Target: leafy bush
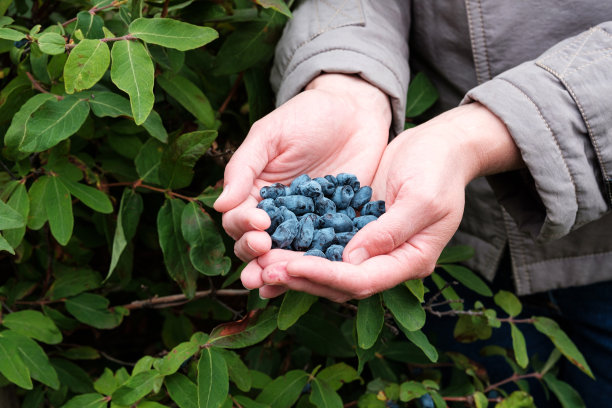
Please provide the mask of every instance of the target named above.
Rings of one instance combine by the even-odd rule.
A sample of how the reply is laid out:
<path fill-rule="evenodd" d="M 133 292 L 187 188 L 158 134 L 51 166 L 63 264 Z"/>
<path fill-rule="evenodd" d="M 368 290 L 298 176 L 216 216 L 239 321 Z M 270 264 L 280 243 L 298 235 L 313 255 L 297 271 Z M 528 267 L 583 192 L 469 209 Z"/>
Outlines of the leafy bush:
<path fill-rule="evenodd" d="M 503 314 L 478 302 L 468 311 L 453 288 L 456 280 L 485 298 L 494 295 L 485 283 L 458 263 L 471 255 L 469 248 L 448 248 L 430 281 L 410 281 L 367 299 L 338 305 L 303 293 L 289 292 L 283 298 L 266 302 L 237 283 L 242 265 L 232 254 L 232 242 L 220 230 L 220 215 L 211 210 L 227 160 L 255 120 L 273 108 L 267 77 L 274 46 L 285 21 L 292 15 L 282 0 L 150 0 L 62 1 L 0 0 L 0 56 L 1 60 L 0 127 L 3 135 L 0 180 L 0 324 L 0 386 L 13 390 L 22 407 L 246 407 L 342 407 L 444 406 L 455 403 L 484 407 L 491 402 L 500 407 L 531 405 L 524 379 L 537 378 L 567 406 L 580 406 L 578 393 L 554 376 L 556 362 L 562 354 L 590 375 L 585 359 L 552 319 L 520 316 L 521 304 L 513 294 L 501 291 L 492 298 Z M 510 326 L 514 349 L 489 346 L 485 352 L 503 356 L 515 374 L 493 385 L 479 367 L 465 356 L 436 349 L 422 330 L 427 313 L 456 319 L 455 337 L 462 342 L 488 338 L 499 326 Z M 529 356 L 519 325 L 532 324 L 551 339 L 556 349 L 544 364 Z M 419 76 L 409 91 L 419 103 L 409 105 L 411 116 L 419 115 L 437 98 L 426 78 Z M 520 389 L 508 391 L 501 386 L 515 382 Z M 452 380 L 445 368 L 453 367 Z"/>

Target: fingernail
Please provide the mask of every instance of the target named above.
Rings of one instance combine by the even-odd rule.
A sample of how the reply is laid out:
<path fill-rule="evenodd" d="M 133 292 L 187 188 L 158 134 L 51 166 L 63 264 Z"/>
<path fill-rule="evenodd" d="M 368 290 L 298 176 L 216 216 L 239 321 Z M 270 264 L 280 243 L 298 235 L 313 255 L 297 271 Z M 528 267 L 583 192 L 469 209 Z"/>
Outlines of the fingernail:
<path fill-rule="evenodd" d="M 370 257 L 369 253 L 368 252 L 365 248 L 358 248 L 350 252 L 348 257 L 348 261 L 353 264 L 359 264 L 361 263 Z"/>
<path fill-rule="evenodd" d="M 227 186 L 224 186 L 222 191 L 221 193 L 215 201 L 216 202 L 223 199 L 229 192 L 229 185 L 225 185 Z"/>
<path fill-rule="evenodd" d="M 246 246 L 247 244 L 247 246 L 253 255 L 254 254 L 256 253 L 256 251 L 247 240 Z"/>

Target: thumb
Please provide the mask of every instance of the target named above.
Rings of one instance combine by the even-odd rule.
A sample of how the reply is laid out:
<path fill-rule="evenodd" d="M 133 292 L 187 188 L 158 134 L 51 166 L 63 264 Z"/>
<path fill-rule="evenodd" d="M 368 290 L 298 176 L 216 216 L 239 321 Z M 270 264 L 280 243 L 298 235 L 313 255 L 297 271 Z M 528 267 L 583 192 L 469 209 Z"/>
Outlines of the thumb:
<path fill-rule="evenodd" d="M 385 214 L 381 215 L 378 220 L 369 223 L 363 228 L 349 241 L 344 252 L 344 260 L 354 264 L 359 264 L 372 257 L 389 253 L 407 241 L 414 235 L 438 221 L 441 217 L 434 216 L 435 211 L 429 211 L 428 207 L 421 204 L 416 200 L 396 200 Z"/>
<path fill-rule="evenodd" d="M 226 212 L 238 206 L 248 197 L 252 190 L 256 180 L 268 164 L 270 157 L 268 150 L 271 147 L 268 141 L 273 139 L 268 138 L 268 130 L 262 125 L 255 124 L 252 128 L 242 144 L 236 151 L 226 166 L 224 174 L 224 186 L 223 191 L 214 204 L 215 210 L 219 212 Z"/>

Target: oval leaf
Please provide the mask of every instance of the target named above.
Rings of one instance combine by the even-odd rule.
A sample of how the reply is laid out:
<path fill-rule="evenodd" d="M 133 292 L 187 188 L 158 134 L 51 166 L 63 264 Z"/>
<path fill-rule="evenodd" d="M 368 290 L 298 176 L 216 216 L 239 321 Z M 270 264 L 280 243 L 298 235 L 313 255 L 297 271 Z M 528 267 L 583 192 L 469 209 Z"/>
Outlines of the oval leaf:
<path fill-rule="evenodd" d="M 356 322 L 357 336 L 359 347 L 363 349 L 368 349 L 373 346 L 376 342 L 382 329 L 384 322 L 384 316 L 385 312 L 382 303 L 380 294 L 376 294 L 370 297 L 359 301 Z"/>
<path fill-rule="evenodd" d="M 311 383 L 312 389 L 311 394 L 309 399 L 311 403 L 320 408 L 342 408 L 343 406 L 342 400 L 335 390 L 331 388 L 325 383 L 317 378 L 314 378 Z"/>
<path fill-rule="evenodd" d="M 118 389 L 112 394 L 112 401 L 117 404 L 122 405 L 131 405 L 148 394 L 152 391 L 158 379 L 162 377 L 159 372 L 153 370 L 141 372 L 130 378 Z"/>
<path fill-rule="evenodd" d="M 550 373 L 547 373 L 542 379 L 557 398 L 561 404 L 563 408 L 583 408 L 586 406 L 579 393 L 567 383 L 558 379 Z"/>
<path fill-rule="evenodd" d="M 223 403 L 227 397 L 229 388 L 229 382 L 228 369 L 224 359 L 213 347 L 207 347 L 202 350 L 198 365 L 197 385 L 198 395 L 198 408 L 219 408 Z"/>
<path fill-rule="evenodd" d="M 65 47 L 66 43 L 65 38 L 61 35 L 57 33 L 52 32 L 48 32 L 41 35 L 38 39 L 38 45 L 41 51 L 46 54 L 55 55 L 63 54 L 66 50 Z"/>
<path fill-rule="evenodd" d="M 101 213 L 108 214 L 113 212 L 113 206 L 108 196 L 103 192 L 95 188 L 76 182 L 70 180 L 66 178 L 59 178 L 59 179 L 74 197 L 78 198 L 82 203 L 94 210 Z"/>
<path fill-rule="evenodd" d="M 407 95 L 406 116 L 409 117 L 414 117 L 420 115 L 433 105 L 438 98 L 438 93 L 435 87 L 427 77 L 423 73 L 419 72 L 412 80 L 409 86 Z"/>
<path fill-rule="evenodd" d="M 243 348 L 257 343 L 263 340 L 275 330 L 277 326 L 276 321 L 277 312 L 275 307 L 270 307 L 263 310 L 252 310 L 245 318 L 241 320 L 220 325 L 214 328 L 210 334 L 208 342 L 218 347 L 227 348 Z"/>
<path fill-rule="evenodd" d="M 62 340 L 62 334 L 52 320 L 38 311 L 32 310 L 23 310 L 3 316 L 2 324 L 6 327 L 22 335 L 33 338 L 48 344 L 59 344 Z"/>
<path fill-rule="evenodd" d="M 24 226 L 26 221 L 20 213 L 4 202 L 0 201 L 0 230 L 19 228 Z"/>
<path fill-rule="evenodd" d="M 155 44 L 184 51 L 200 47 L 218 38 L 218 34 L 216 30 L 208 27 L 201 27 L 184 22 L 166 18 L 138 18 L 131 23 L 129 27 L 129 33 L 133 36 L 142 40 L 148 43 Z"/>
<path fill-rule="evenodd" d="M 162 359 L 157 368 L 162 375 L 170 375 L 175 373 L 181 366 L 184 363 L 194 355 L 199 350 L 199 346 L 192 342 L 184 342 L 175 347 Z"/>
<path fill-rule="evenodd" d="M 49 226 L 52 234 L 61 245 L 66 245 L 72 236 L 74 221 L 70 192 L 60 180 L 58 176 L 51 176 L 48 180 L 43 201 L 49 221 Z"/>
<path fill-rule="evenodd" d="M 106 408 L 108 404 L 109 399 L 102 395 L 95 393 L 89 393 L 87 394 L 79 395 L 72 398 L 65 404 L 61 408 Z"/>
<path fill-rule="evenodd" d="M 293 325 L 304 314 L 310 309 L 311 305 L 317 301 L 318 297 L 304 292 L 289 290 L 284 297 L 279 311 L 277 321 L 279 330 L 285 330 Z"/>
<path fill-rule="evenodd" d="M 391 312 L 398 323 L 408 330 L 412 331 L 420 329 L 425 324 L 425 312 L 419 301 L 405 285 L 399 285 L 383 292 L 383 298 L 386 306 Z"/>
<path fill-rule="evenodd" d="M 500 290 L 494 297 L 494 302 L 499 306 L 509 315 L 513 317 L 519 315 L 522 310 L 522 305 L 519 299 L 512 293 L 504 290 Z"/>
<path fill-rule="evenodd" d="M 198 393 L 197 386 L 183 374 L 177 373 L 166 378 L 164 382 L 171 399 L 177 404 L 179 408 L 198 408 Z"/>
<path fill-rule="evenodd" d="M 186 78 L 179 75 L 162 75 L 157 78 L 157 82 L 162 88 L 166 92 L 179 103 L 189 112 L 195 116 L 206 128 L 212 128 L 215 120 L 215 115 L 208 99 L 198 87 Z"/>
<path fill-rule="evenodd" d="M 33 385 L 30 378 L 29 370 L 21 358 L 17 350 L 16 344 L 11 340 L 4 336 L 4 332 L 0 332 L 0 372 L 6 379 L 22 388 L 28 389 L 32 389 Z"/>
<path fill-rule="evenodd" d="M 515 357 L 515 359 L 518 365 L 523 368 L 526 368 L 529 361 L 524 337 L 522 333 L 514 323 L 510 323 L 512 340 Z"/>
<path fill-rule="evenodd" d="M 294 405 L 308 381 L 309 377 L 308 373 L 302 370 L 293 370 L 288 372 L 284 375 L 277 378 L 265 386 L 261 393 L 256 397 L 256 402 L 267 404 L 272 407 L 289 407 Z"/>
<path fill-rule="evenodd" d="M 481 295 L 486 296 L 494 296 L 491 290 L 485 282 L 478 276 L 473 272 L 467 268 L 459 265 L 439 265 L 443 269 L 456 280 L 458 281 L 468 288 Z"/>
<path fill-rule="evenodd" d="M 112 311 L 108 310 L 109 300 L 100 295 L 89 293 L 83 293 L 75 297 L 66 300 L 65 305 L 68 312 L 81 322 L 100 329 L 111 329 L 119 325 L 122 320 L 122 315 L 116 311 Z"/>
<path fill-rule="evenodd" d="M 106 42 L 84 39 L 71 51 L 64 68 L 64 74 L 65 90 L 69 94 L 90 88 L 98 82 L 107 70 L 110 63 L 110 51 Z"/>

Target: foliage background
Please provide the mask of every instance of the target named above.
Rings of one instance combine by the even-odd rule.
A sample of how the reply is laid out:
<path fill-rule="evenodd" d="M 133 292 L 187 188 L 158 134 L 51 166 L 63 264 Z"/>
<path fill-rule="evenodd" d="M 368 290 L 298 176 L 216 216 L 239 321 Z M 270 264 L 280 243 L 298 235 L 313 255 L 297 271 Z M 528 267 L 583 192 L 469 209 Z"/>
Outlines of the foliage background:
<path fill-rule="evenodd" d="M 11 396 L 2 403 L 25 407 L 143 407 L 298 407 L 494 406 L 533 406 L 528 379 L 536 380 L 566 407 L 583 406 L 579 393 L 555 377 L 557 360 L 567 358 L 592 376 L 582 355 L 554 321 L 543 317 L 523 316 L 521 302 L 509 292 L 493 293 L 481 279 L 458 263 L 471 256 L 470 248 L 447 248 L 432 279 L 411 281 L 371 298 L 338 305 L 295 291 L 270 302 L 244 290 L 238 282 L 242 264 L 232 254 L 233 243 L 220 229 L 220 216 L 210 208 L 220 190 L 223 167 L 254 121 L 273 109 L 273 96 L 268 85 L 268 73 L 275 44 L 292 7 L 281 0 L 102 0 L 0 0 L 0 133 L 2 137 L 0 191 L 0 388 Z M 481 366 L 464 356 L 435 348 L 423 330 L 427 314 L 456 320 L 454 335 L 459 343 L 484 340 L 501 327 L 511 331 L 512 349 L 489 345 L 483 353 L 503 357 L 513 375 L 493 384 Z M 419 73 L 410 85 L 407 117 L 415 124 L 437 97 L 435 88 Z M 550 356 L 531 356 L 519 327 L 529 324 L 551 339 L 554 350 Z M 460 284 L 484 299 L 465 306 L 455 290 Z"/>

